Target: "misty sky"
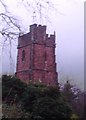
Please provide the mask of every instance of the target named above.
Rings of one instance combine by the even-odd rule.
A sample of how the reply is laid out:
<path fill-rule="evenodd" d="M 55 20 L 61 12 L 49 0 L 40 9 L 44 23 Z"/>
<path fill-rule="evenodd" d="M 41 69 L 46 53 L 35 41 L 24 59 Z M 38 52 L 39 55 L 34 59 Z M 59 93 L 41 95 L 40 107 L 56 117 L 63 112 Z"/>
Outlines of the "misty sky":
<path fill-rule="evenodd" d="M 48 12 L 50 22 L 48 21 L 48 17 L 45 21 L 42 17 L 40 22 L 40 20 L 37 19 L 36 17 L 34 21 L 39 24 L 41 22 L 42 24 L 46 24 L 47 26 L 47 33 L 53 33 L 55 30 L 56 34 L 56 54 L 57 70 L 59 75 L 59 79 L 61 82 L 62 84 L 63 80 L 68 80 L 66 79 L 72 80 L 72 82 L 77 84 L 81 88 L 83 88 L 84 84 L 84 4 L 83 0 L 53 0 L 53 2 L 55 5 L 56 10 L 50 9 L 46 11 L 44 11 L 46 14 L 46 16 Z M 25 10 L 26 9 L 21 7 L 23 6 L 16 6 L 16 3 L 11 1 L 14 1 L 12 0 L 7 0 L 9 1 L 8 3 L 9 7 L 11 5 L 10 9 L 13 11 L 14 15 L 19 16 L 18 18 L 20 21 L 20 22 L 24 27 L 22 28 L 24 32 L 25 31 L 29 31 L 29 24 L 30 26 L 33 22 L 33 20 L 31 12 L 29 13 Z M 3 56 L 3 72 L 5 73 L 9 73 L 10 69 L 7 68 L 10 68 L 9 59 L 8 55 L 9 57 L 8 47 L 5 47 L 4 53 Z M 16 44 L 11 48 L 13 48 L 12 55 L 13 53 L 11 64 L 11 71 L 13 72 L 15 71 L 16 61 Z M 51 6 L 53 7 L 52 3 Z M 14 8 L 15 6 L 15 10 Z"/>

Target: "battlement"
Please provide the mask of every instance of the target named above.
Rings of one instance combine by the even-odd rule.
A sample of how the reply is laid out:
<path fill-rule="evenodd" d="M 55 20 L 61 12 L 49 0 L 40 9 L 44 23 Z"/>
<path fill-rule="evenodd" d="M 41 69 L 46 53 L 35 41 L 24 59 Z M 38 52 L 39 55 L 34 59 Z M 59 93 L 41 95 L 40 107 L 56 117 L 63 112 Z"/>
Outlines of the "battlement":
<path fill-rule="evenodd" d="M 36 30 L 37 31 L 41 32 L 41 31 L 45 31 L 46 34 L 46 26 L 44 25 L 42 26 L 42 25 L 37 25 L 37 24 L 30 25 L 30 32 L 32 32 Z M 40 30 L 42 30 L 40 31 Z"/>
<path fill-rule="evenodd" d="M 44 45 L 49 46 L 54 47 L 55 45 L 55 34 L 50 34 L 50 37 L 47 33 L 46 35 L 46 26 L 45 25 L 41 26 L 43 25 L 32 24 L 34 25 L 30 25 L 30 32 L 21 36 L 19 36 L 18 44 L 18 48 L 19 47 L 25 46 L 32 43 L 37 44 L 46 44 Z"/>
<path fill-rule="evenodd" d="M 16 76 L 20 79 L 27 83 L 28 84 L 31 79 L 33 83 L 39 82 L 40 81 L 44 84 L 54 86 L 56 86 L 58 81 L 58 75 L 56 71 L 55 53 L 55 33 L 50 35 L 46 33 L 46 27 L 45 25 L 41 25 L 33 24 L 34 25 L 30 25 L 30 28 L 28 33 L 21 36 L 19 36 L 18 41 L 18 52 L 17 61 Z"/>

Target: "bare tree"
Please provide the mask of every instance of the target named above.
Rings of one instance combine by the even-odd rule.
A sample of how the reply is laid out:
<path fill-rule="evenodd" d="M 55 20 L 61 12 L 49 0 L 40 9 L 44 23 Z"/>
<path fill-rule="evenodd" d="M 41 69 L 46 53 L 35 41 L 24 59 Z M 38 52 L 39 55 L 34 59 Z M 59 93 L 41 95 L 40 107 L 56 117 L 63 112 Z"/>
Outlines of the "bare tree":
<path fill-rule="evenodd" d="M 19 21 L 17 20 L 16 15 L 15 17 L 12 13 L 12 11 L 9 11 L 9 7 L 6 3 L 7 0 L 0 0 L 1 8 L 3 9 L 1 13 L 0 11 L 0 21 L 2 24 L 0 28 L 0 33 L 5 39 L 6 42 L 9 38 L 9 40 L 15 39 L 15 36 L 18 36 L 21 32 L 22 34 L 22 25 L 19 25 Z M 21 4 L 24 8 L 25 6 L 25 8 L 29 13 L 29 11 L 32 12 L 33 16 L 33 23 L 37 17 L 40 19 L 40 23 L 41 22 L 43 17 L 49 21 L 48 14 L 46 15 L 43 10 L 49 8 L 47 9 L 54 8 L 54 5 L 48 0 L 42 0 L 44 1 L 40 0 L 31 0 L 33 1 L 25 0 L 16 0 L 17 4 Z"/>
<path fill-rule="evenodd" d="M 12 44 L 15 43 L 13 42 L 17 40 L 18 36 L 25 33 L 27 31 L 23 31 L 23 27 L 21 23 L 18 19 L 16 15 L 13 14 L 13 10 L 12 12 L 9 8 L 11 5 L 10 6 L 7 2 L 7 0 L 0 0 L 0 5 L 2 10 L 0 12 L 0 24 L 1 22 L 0 29 L 0 36 L 2 36 L 2 39 L 0 41 L 0 45 L 2 45 L 2 48 L 6 48 L 7 45 L 9 45 L 9 54 L 10 60 L 12 63 L 12 53 L 11 55 L 12 49 Z M 29 11 L 31 14 L 30 14 L 31 16 L 33 21 L 32 22 L 33 24 L 36 20 L 36 22 L 39 21 L 41 22 L 39 23 L 42 23 L 44 19 L 48 21 L 49 23 L 50 21 L 47 11 L 45 14 L 45 10 L 47 10 L 51 9 L 55 10 L 53 3 L 52 4 L 51 0 L 16 0 L 17 8 L 20 4 L 24 10 L 24 7 L 29 15 Z M 11 64 L 9 65 L 13 66 Z"/>

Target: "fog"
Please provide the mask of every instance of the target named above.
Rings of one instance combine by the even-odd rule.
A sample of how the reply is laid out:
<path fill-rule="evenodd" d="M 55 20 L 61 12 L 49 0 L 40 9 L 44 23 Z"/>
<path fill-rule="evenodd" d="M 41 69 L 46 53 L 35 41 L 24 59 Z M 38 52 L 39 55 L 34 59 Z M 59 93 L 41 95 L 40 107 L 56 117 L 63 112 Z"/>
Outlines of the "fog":
<path fill-rule="evenodd" d="M 56 52 L 55 50 L 56 57 L 57 69 L 59 77 L 59 81 L 62 83 L 66 81 L 64 80 L 72 80 L 70 81 L 74 84 L 76 84 L 82 89 L 84 89 L 84 2 L 81 0 L 82 1 L 74 0 L 54 0 L 53 2 L 55 6 L 56 10 L 51 9 L 48 11 L 50 22 L 48 21 L 48 17 L 45 21 L 42 17 L 40 22 L 39 18 L 37 21 L 36 19 L 36 17 L 34 21 L 31 13 L 27 14 L 29 13 L 21 6 L 17 6 L 19 7 L 14 9 L 13 7 L 16 7 L 16 4 L 9 2 L 12 0 L 9 0 L 8 5 L 9 3 L 10 8 L 16 16 L 20 16 L 18 18 L 23 27 L 23 31 L 27 32 L 28 30 L 29 32 L 29 25 L 33 24 L 33 22 L 35 22 L 38 24 L 40 24 L 40 23 L 44 25 L 45 23 L 47 26 L 47 33 L 53 33 L 55 30 L 56 36 Z M 16 47 L 17 43 L 14 42 L 12 46 L 12 52 L 11 50 L 12 55 L 12 59 L 9 59 L 9 45 L 5 46 L 5 50 L 4 48 L 2 63 L 3 62 L 2 66 L 3 74 L 6 74 L 11 73 L 11 74 L 15 73 L 16 69 L 16 63 L 17 51 Z"/>

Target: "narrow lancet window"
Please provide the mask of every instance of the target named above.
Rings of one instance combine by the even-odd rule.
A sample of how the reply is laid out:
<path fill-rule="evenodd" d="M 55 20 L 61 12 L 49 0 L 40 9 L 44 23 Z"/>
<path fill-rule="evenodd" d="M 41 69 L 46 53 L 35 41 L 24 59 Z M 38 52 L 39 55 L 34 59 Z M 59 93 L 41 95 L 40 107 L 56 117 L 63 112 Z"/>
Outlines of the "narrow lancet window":
<path fill-rule="evenodd" d="M 23 50 L 22 53 L 22 60 L 24 63 L 25 59 L 25 50 Z"/>

